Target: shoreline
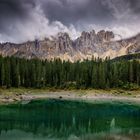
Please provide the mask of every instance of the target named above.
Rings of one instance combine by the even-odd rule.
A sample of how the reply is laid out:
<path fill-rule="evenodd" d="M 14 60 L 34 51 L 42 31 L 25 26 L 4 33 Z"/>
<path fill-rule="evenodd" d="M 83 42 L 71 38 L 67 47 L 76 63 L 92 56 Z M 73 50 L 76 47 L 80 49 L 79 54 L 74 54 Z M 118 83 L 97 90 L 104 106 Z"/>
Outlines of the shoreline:
<path fill-rule="evenodd" d="M 119 89 L 103 90 L 64 90 L 55 90 L 57 91 L 42 89 L 0 89 L 0 104 L 8 104 L 12 103 L 25 101 L 27 102 L 32 100 L 41 99 L 52 99 L 67 100 L 71 100 L 90 101 L 114 101 L 127 102 L 136 103 L 140 104 L 140 90 L 128 91 L 123 90 Z"/>

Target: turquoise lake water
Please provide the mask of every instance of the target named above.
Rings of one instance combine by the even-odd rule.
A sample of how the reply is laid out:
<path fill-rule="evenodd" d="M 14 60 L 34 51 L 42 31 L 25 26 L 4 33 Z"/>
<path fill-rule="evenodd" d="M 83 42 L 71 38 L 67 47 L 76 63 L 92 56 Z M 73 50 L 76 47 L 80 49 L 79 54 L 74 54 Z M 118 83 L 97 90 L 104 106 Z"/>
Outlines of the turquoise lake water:
<path fill-rule="evenodd" d="M 88 103 L 80 101 L 73 101 L 57 100 L 52 99 L 48 100 L 34 100 L 27 104 L 20 103 L 9 105 L 0 105 L 0 140 L 140 140 L 140 106 L 132 104 L 119 102 L 98 102 Z"/>

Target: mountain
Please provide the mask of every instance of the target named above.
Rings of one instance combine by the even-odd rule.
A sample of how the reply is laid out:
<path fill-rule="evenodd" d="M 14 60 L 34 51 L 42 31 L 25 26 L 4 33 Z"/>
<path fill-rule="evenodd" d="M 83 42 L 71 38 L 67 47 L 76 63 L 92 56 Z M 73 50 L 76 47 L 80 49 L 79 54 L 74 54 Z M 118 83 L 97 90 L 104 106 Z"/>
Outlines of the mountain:
<path fill-rule="evenodd" d="M 28 41 L 28 42 L 20 44 L 8 43 L 4 43 L 0 44 L 0 55 L 5 56 L 12 56 L 30 59 L 33 58 L 46 59 L 50 60 L 55 58 L 59 58 L 63 60 L 69 60 L 73 62 L 79 60 L 87 59 L 91 59 L 93 56 L 103 58 L 110 57 L 111 59 L 117 57 L 124 55 L 131 54 L 139 53 L 140 51 L 140 34 L 137 35 L 131 38 L 125 39 L 121 39 L 117 41 L 116 42 L 115 37 L 116 35 L 112 32 L 103 30 L 96 33 L 94 30 L 90 32 L 82 32 L 80 37 L 73 41 L 67 33 L 60 33 L 56 36 L 51 36 L 50 38 L 46 38 L 43 40 Z"/>

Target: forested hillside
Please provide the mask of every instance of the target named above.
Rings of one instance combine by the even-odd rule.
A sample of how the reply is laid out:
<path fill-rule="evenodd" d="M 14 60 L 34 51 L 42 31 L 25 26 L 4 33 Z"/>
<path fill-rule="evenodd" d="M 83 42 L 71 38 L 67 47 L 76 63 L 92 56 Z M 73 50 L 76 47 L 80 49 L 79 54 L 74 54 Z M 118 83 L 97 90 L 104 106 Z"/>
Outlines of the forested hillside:
<path fill-rule="evenodd" d="M 28 87 L 37 88 L 48 87 L 63 88 L 61 89 L 68 88 L 78 88 L 76 89 L 83 88 L 99 88 L 103 89 L 110 88 L 124 87 L 129 88 L 133 85 L 137 86 L 140 85 L 140 62 L 136 60 L 130 61 L 124 60 L 116 61 L 113 62 L 107 59 L 105 60 L 98 59 L 94 60 L 94 59 L 90 61 L 86 60 L 82 62 L 78 61 L 74 63 L 62 61 L 58 59 L 54 61 L 43 61 L 36 59 L 29 60 L 16 58 L 12 57 L 0 57 L 0 86 L 9 88 L 12 87 Z"/>
<path fill-rule="evenodd" d="M 127 60 L 135 60 L 133 59 L 138 60 L 140 60 L 140 53 L 135 53 L 137 54 L 131 54 L 118 57 L 117 57 L 111 60 L 114 61 Z"/>

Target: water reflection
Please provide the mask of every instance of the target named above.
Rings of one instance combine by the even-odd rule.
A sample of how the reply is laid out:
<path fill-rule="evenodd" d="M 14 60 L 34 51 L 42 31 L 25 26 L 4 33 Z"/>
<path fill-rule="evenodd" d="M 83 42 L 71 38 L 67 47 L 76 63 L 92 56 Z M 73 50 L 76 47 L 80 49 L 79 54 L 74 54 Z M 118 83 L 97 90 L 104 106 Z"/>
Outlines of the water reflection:
<path fill-rule="evenodd" d="M 115 129 L 115 119 L 114 117 L 111 121 L 110 125 L 110 129 Z"/>
<path fill-rule="evenodd" d="M 39 100 L 37 101 L 32 101 L 27 104 L 18 104 L 3 106 L 0 107 L 0 140 L 60 140 L 91 140 L 95 139 L 100 140 L 116 140 L 120 139 L 125 140 L 135 140 L 140 139 L 140 106 L 118 103 L 98 103 L 90 104 L 90 103 L 66 101 L 50 100 Z"/>

